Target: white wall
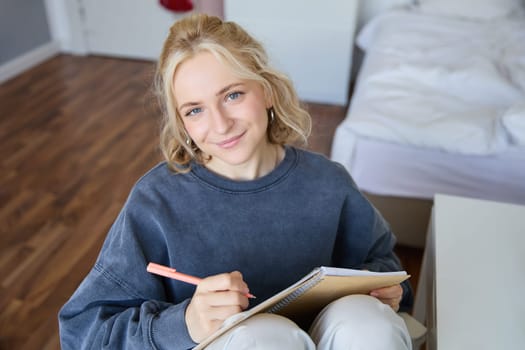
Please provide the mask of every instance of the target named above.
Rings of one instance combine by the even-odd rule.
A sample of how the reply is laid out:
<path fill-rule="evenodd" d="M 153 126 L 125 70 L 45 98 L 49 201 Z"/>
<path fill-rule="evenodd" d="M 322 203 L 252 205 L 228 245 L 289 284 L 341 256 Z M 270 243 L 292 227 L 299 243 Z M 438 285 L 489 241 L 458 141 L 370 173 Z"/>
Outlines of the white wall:
<path fill-rule="evenodd" d="M 4 63 L 13 59 L 51 41 L 46 14 L 44 6 L 40 0 L 27 0 L 23 1 L 11 0 L 0 0 L 0 41 L 1 45 L 0 56 L 0 64 Z"/>
<path fill-rule="evenodd" d="M 243 0 L 225 0 L 224 14 L 226 19 L 236 21 L 253 36 L 261 41 L 268 53 L 272 64 L 291 78 L 301 99 L 306 101 L 339 105 L 347 105 L 352 59 L 353 39 L 357 15 L 357 0 L 334 0 L 323 2 L 312 0 L 269 0 L 256 2 Z"/>
<path fill-rule="evenodd" d="M 325 2 L 310 0 L 272 0 L 264 1 L 244 0 L 226 0 L 230 12 L 250 14 L 242 20 L 242 24 L 269 37 L 267 48 L 271 51 L 279 51 L 274 56 L 277 64 L 293 75 L 300 95 L 311 101 L 345 105 L 349 87 L 340 80 L 349 81 L 351 74 L 353 39 L 354 32 L 374 15 L 395 5 L 410 3 L 410 0 L 329 0 Z M 157 2 L 150 0 L 43 0 L 49 28 L 32 30 L 35 34 L 32 39 L 47 33 L 49 43 L 28 52 L 15 52 L 11 61 L 0 65 L 0 83 L 60 51 L 75 54 L 95 53 L 134 58 L 156 59 L 168 27 L 180 14 L 172 14 L 160 9 Z M 197 11 L 222 13 L 223 8 L 216 3 L 223 0 L 193 0 Z M 18 4 L 18 0 L 0 0 L 3 16 L 9 15 L 5 10 L 10 3 Z M 30 28 L 33 21 L 27 21 L 28 17 L 16 19 L 25 28 Z M 21 36 L 13 36 L 14 42 L 19 44 Z M 357 14 L 352 14 L 355 4 L 359 5 Z M 12 30 L 1 30 L 8 38 Z M 34 13 L 39 6 L 32 6 L 29 12 Z M 40 10 L 43 20 L 46 15 Z M 338 86 L 334 86 L 334 81 L 339 81 Z"/>
<path fill-rule="evenodd" d="M 58 52 L 58 45 L 52 40 L 45 8 L 41 0 L 27 0 L 23 1 L 11 0 L 0 0 L 0 83 L 6 81 L 33 66 L 49 58 Z"/>

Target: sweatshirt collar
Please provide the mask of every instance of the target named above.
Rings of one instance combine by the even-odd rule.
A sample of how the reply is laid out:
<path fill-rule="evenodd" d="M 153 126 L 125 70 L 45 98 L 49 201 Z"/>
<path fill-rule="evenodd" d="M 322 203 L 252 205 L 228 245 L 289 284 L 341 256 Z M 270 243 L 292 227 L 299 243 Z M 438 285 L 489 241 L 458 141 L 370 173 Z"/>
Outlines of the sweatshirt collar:
<path fill-rule="evenodd" d="M 285 146 L 285 157 L 271 172 L 257 179 L 244 181 L 233 180 L 222 176 L 211 171 L 204 166 L 194 162 L 191 166 L 192 168 L 190 174 L 206 185 L 221 191 L 232 192 L 256 192 L 263 191 L 272 187 L 285 179 L 296 165 L 298 157 L 298 153 L 296 149 L 289 146 Z"/>

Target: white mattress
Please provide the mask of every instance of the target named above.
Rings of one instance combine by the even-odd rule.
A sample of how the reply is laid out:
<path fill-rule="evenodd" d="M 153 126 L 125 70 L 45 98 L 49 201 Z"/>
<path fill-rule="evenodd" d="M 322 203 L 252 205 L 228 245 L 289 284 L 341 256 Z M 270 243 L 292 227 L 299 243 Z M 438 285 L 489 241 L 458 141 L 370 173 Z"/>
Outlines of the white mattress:
<path fill-rule="evenodd" d="M 435 193 L 441 193 L 513 203 L 525 204 L 525 148 L 519 144 L 514 144 L 508 135 L 491 139 L 495 142 L 482 144 L 482 149 L 476 146 L 483 137 L 494 136 L 495 130 L 490 130 L 469 145 L 467 141 L 457 141 L 456 145 L 445 137 L 440 144 L 438 138 L 432 136 L 432 127 L 424 126 L 420 131 L 428 134 L 421 139 L 426 142 L 433 137 L 438 143 L 419 144 L 402 137 L 384 137 L 384 132 L 399 133 L 400 127 L 395 124 L 382 125 L 383 133 L 368 132 L 374 127 L 363 129 L 359 122 L 369 123 L 368 117 L 372 116 L 373 123 L 377 123 L 372 114 L 381 110 L 383 99 L 378 99 L 371 105 L 369 79 L 378 73 L 402 65 L 399 55 L 387 55 L 372 48 L 367 52 L 358 78 L 354 95 L 346 119 L 337 127 L 332 148 L 332 159 L 341 163 L 348 169 L 361 189 L 374 194 L 431 199 Z M 502 92 L 513 106 L 520 100 L 521 87 Z M 482 89 L 478 89 L 479 98 L 484 99 Z M 417 129 L 412 129 L 411 133 L 419 136 Z M 412 41 L 421 41 L 411 36 Z M 453 130 L 457 130 L 457 126 L 452 126 Z M 410 103 L 408 97 L 405 102 Z M 461 146 L 455 150 L 454 146 Z"/>
<path fill-rule="evenodd" d="M 343 164 L 349 171 L 360 189 L 373 194 L 391 196 L 430 199 L 437 193 L 454 195 L 519 204 L 525 204 L 525 153 L 518 151 L 509 151 L 497 155 L 481 156 L 454 154 L 426 148 L 395 144 L 359 136 L 340 128 L 337 132 L 332 154 L 333 159 Z"/>

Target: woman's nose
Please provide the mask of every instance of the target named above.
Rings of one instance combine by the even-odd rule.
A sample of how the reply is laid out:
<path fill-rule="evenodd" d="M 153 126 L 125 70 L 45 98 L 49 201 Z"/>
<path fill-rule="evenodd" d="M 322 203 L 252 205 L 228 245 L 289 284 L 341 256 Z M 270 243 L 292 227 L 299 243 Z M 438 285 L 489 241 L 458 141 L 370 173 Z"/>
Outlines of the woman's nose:
<path fill-rule="evenodd" d="M 212 127 L 215 132 L 222 134 L 224 134 L 228 132 L 233 124 L 233 119 L 229 117 L 229 116 L 224 109 L 220 108 L 217 108 L 212 111 Z"/>

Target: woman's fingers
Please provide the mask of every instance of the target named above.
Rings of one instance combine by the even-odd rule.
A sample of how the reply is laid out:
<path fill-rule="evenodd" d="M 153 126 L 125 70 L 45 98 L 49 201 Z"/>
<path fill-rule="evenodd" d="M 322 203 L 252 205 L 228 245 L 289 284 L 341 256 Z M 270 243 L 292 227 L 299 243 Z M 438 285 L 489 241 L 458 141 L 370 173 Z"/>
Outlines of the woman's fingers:
<path fill-rule="evenodd" d="M 375 297 L 385 304 L 390 305 L 394 311 L 398 312 L 403 292 L 403 290 L 400 284 L 392 286 L 376 289 L 370 292 L 370 295 Z"/>
<path fill-rule="evenodd" d="M 197 292 L 202 291 L 212 292 L 225 291 L 236 291 L 243 294 L 249 294 L 249 289 L 247 285 L 244 281 L 241 272 L 235 271 L 230 273 L 225 273 L 208 277 L 202 280 L 199 284 L 197 288 Z"/>
<path fill-rule="evenodd" d="M 185 319 L 190 335 L 195 342 L 199 342 L 217 330 L 227 318 L 242 311 L 248 307 L 249 303 L 247 295 L 249 290 L 240 273 L 236 271 L 231 273 L 226 273 L 205 278 L 199 284 L 186 310 Z"/>
<path fill-rule="evenodd" d="M 208 291 L 204 292 L 200 291 L 195 293 L 194 298 L 197 297 L 200 299 L 200 303 L 210 308 L 215 308 L 231 306 L 238 306 L 242 309 L 246 309 L 248 307 L 249 303 L 248 299 L 244 293 L 237 291 L 226 290 L 224 291 Z"/>

